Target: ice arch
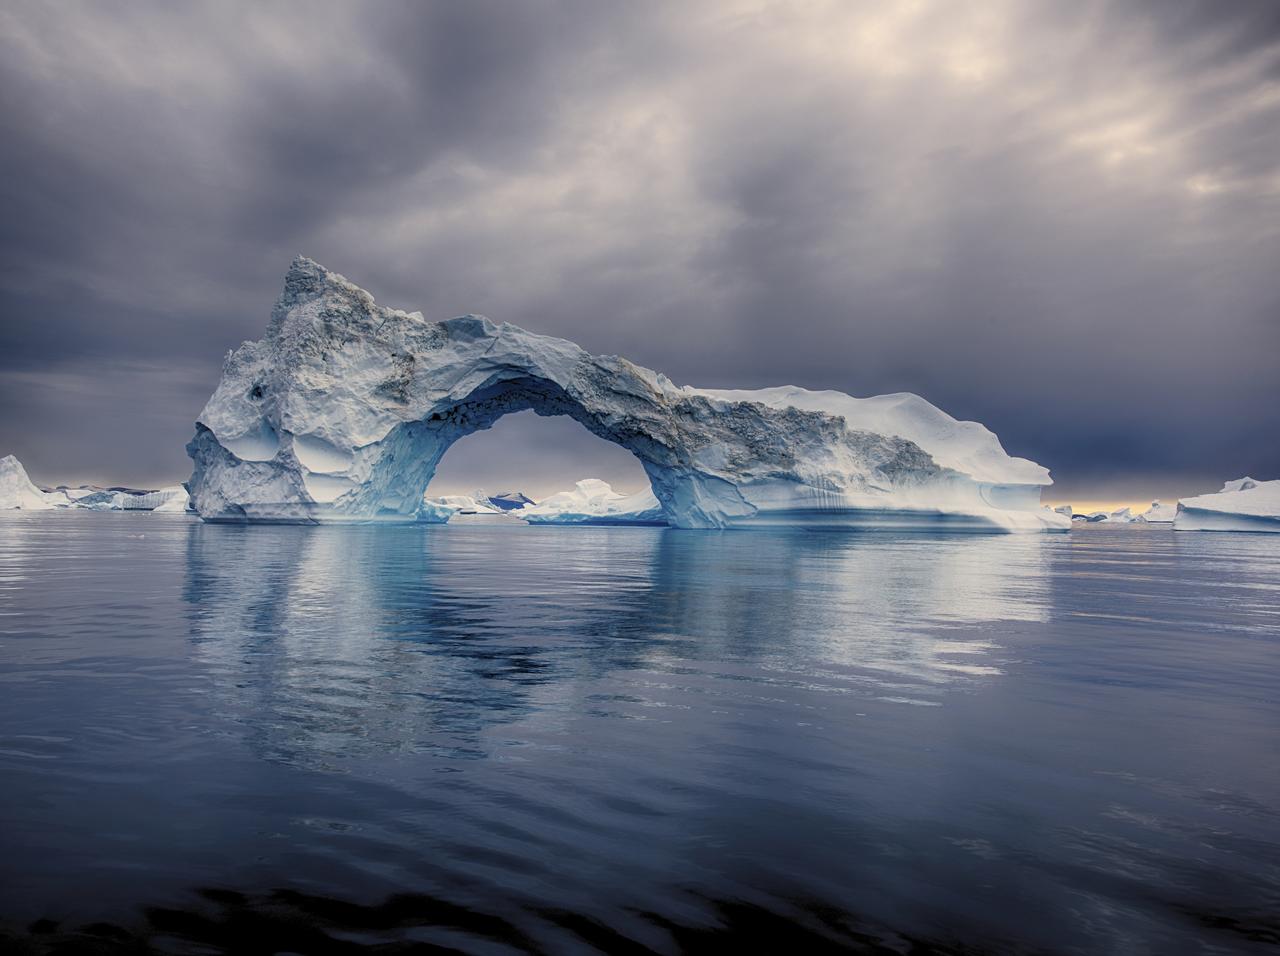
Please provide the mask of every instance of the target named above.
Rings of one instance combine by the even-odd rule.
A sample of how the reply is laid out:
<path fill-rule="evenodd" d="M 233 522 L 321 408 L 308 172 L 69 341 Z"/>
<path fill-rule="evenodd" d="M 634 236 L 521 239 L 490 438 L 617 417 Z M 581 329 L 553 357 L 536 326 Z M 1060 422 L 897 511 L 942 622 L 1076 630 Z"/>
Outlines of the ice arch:
<path fill-rule="evenodd" d="M 1050 483 L 1047 471 L 1031 462 L 1006 455 L 993 434 L 977 424 L 958 422 L 913 395 L 858 400 L 845 395 L 784 388 L 734 394 L 676 387 L 666 377 L 616 356 L 592 356 L 574 344 L 473 315 L 441 322 L 377 305 L 367 292 L 301 256 L 290 267 L 265 336 L 228 354 L 221 381 L 201 415 L 188 451 L 194 461 L 191 501 L 205 520 L 266 521 L 415 520 L 434 469 L 452 443 L 510 413 L 530 409 L 541 415 L 566 415 L 637 456 L 673 526 L 709 528 L 766 522 L 936 524 L 992 530 L 1038 529 L 1055 523 L 1038 505 L 1040 486 Z"/>

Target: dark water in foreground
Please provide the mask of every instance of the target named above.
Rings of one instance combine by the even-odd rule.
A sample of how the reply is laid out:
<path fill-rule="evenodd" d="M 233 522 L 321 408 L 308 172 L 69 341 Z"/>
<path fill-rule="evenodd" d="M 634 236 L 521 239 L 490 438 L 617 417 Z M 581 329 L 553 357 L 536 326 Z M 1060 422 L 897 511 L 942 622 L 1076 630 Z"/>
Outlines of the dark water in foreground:
<path fill-rule="evenodd" d="M 0 517 L 0 919 L 11 950 L 128 946 L 178 952 L 405 952 L 411 942 L 475 953 L 745 951 L 1188 953 L 1265 952 L 1280 944 L 1280 540 L 1111 527 L 1058 536 L 992 537 L 509 527 L 239 528 L 146 514 L 55 514 Z"/>

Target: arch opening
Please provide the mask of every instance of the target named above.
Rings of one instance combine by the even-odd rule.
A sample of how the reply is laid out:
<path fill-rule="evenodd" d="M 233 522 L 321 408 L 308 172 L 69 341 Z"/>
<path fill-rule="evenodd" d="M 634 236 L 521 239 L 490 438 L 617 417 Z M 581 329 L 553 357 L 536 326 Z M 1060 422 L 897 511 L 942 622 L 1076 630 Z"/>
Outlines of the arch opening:
<path fill-rule="evenodd" d="M 599 478 L 624 495 L 639 492 L 648 487 L 648 478 L 640 461 L 629 450 L 593 435 L 568 415 L 538 415 L 532 408 L 504 415 L 488 427 L 459 438 L 446 450 L 426 490 L 427 496 L 472 495 L 480 488 L 492 494 L 519 493 L 536 501 L 573 488 L 577 480 Z"/>
<path fill-rule="evenodd" d="M 416 423 L 405 423 L 390 440 L 406 447 L 379 450 L 374 471 L 383 473 L 369 485 L 387 495 L 378 507 L 390 513 L 403 513 L 406 504 L 402 489 L 412 488 L 418 499 L 437 501 L 444 495 L 473 498 L 478 485 L 469 476 L 444 474 L 444 483 L 438 480 L 439 469 L 449 451 L 461 442 L 464 449 L 458 463 L 465 470 L 469 447 L 482 456 L 487 445 L 492 458 L 510 458 L 511 445 L 503 446 L 503 435 L 525 435 L 528 454 L 548 465 L 535 492 L 538 499 L 582 492 L 577 482 L 590 478 L 596 505 L 605 506 L 599 496 L 622 496 L 624 492 L 602 487 L 599 475 L 579 472 L 582 466 L 566 455 L 549 452 L 546 438 L 554 436 L 562 448 L 587 449 L 587 455 L 608 463 L 608 472 L 621 477 L 620 486 L 637 497 L 627 501 L 645 502 L 643 523 L 665 523 L 669 511 L 649 492 L 655 463 L 645 458 L 632 437 L 615 422 L 605 420 L 554 381 L 526 373 L 514 376 L 505 368 L 475 386 L 460 400 L 438 404 L 432 413 Z M 497 491 L 528 493 L 512 484 L 515 477 L 508 464 Z M 425 520 L 439 520 L 439 512 L 428 503 L 421 510 Z M 447 482 L 461 485 L 446 492 Z M 608 523 L 631 523 L 625 517 Z M 537 521 L 560 522 L 545 516 Z"/>

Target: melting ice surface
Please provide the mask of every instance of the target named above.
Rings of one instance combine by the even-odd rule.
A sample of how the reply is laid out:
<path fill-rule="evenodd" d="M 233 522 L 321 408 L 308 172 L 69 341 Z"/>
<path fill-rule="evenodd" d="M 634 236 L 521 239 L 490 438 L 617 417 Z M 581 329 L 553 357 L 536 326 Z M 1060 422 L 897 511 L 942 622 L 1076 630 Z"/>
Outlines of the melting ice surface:
<path fill-rule="evenodd" d="M 1260 952 L 1280 934 L 1280 711 L 1280 556 L 1270 535 L 1187 535 L 1137 526 L 1104 527 L 1063 536 L 896 536 L 767 531 L 749 535 L 638 528 L 542 528 L 522 524 L 250 528 L 139 514 L 63 512 L 0 515 L 0 933 L 22 936 L 40 918 L 64 935 L 98 922 L 97 933 L 149 935 L 201 952 L 270 945 L 279 951 L 315 951 L 319 934 L 366 944 L 416 940 L 476 953 L 746 949 L 807 952 L 846 946 L 873 952 Z"/>

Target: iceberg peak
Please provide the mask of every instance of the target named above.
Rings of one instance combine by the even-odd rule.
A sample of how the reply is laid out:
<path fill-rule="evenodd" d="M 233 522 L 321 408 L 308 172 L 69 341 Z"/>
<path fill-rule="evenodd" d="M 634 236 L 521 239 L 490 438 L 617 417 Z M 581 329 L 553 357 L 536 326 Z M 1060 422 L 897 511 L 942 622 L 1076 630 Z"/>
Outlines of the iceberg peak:
<path fill-rule="evenodd" d="M 0 458 L 0 510 L 48 510 L 54 507 L 47 495 L 34 485 L 20 461 L 13 454 Z"/>

